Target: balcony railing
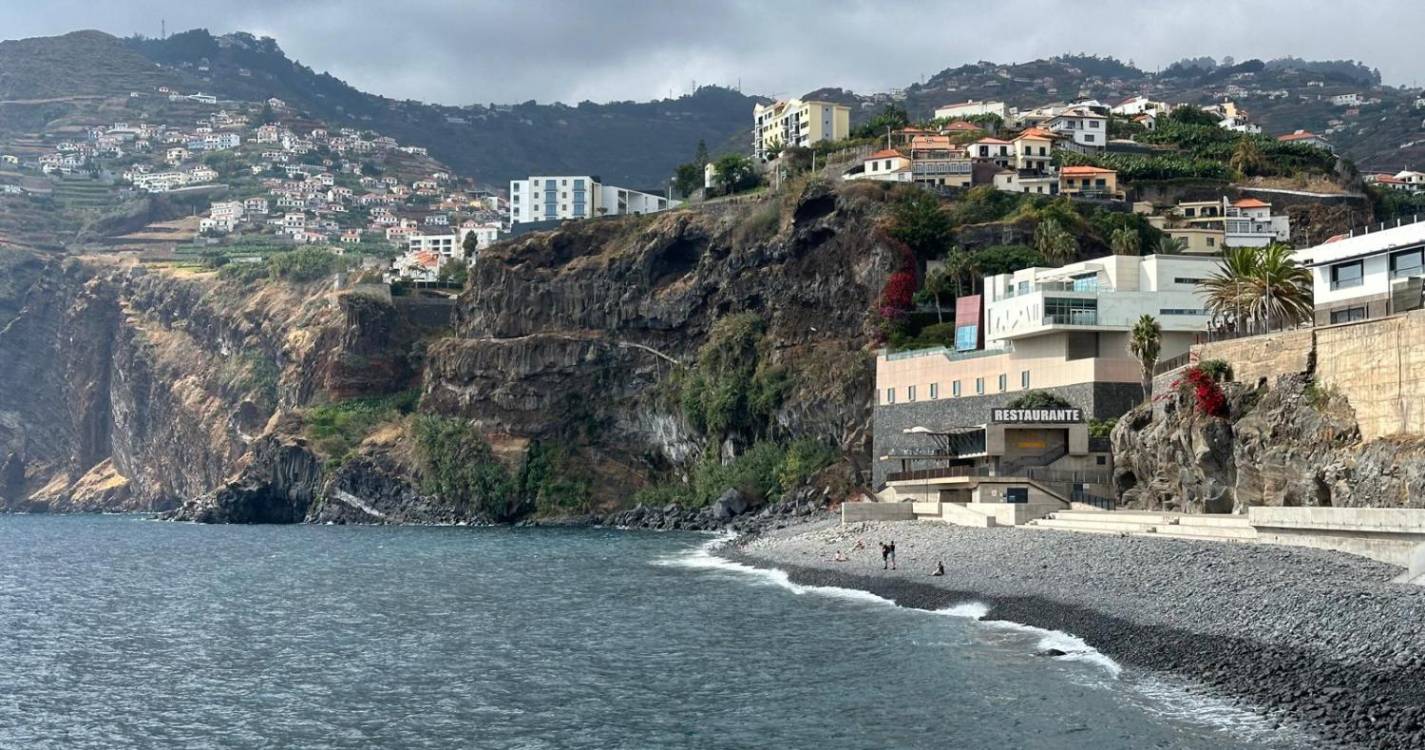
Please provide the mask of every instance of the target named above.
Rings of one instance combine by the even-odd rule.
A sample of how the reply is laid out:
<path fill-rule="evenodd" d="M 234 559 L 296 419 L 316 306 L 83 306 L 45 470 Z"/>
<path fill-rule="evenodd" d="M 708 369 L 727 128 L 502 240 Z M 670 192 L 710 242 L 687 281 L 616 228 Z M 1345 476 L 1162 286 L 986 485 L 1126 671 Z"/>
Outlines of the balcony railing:
<path fill-rule="evenodd" d="M 1044 314 L 1043 319 L 1043 325 L 1098 326 L 1098 320 L 1097 311 L 1087 311 L 1053 314 Z"/>

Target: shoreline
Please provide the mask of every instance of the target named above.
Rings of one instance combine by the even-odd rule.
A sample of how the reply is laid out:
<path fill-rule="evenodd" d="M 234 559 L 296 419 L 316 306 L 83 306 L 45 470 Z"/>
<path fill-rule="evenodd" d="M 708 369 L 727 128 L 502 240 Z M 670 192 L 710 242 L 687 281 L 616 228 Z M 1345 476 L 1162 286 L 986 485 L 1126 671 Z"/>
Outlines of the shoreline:
<path fill-rule="evenodd" d="M 1331 558 L 1341 553 L 1179 540 L 1125 539 L 1053 531 L 963 529 L 922 523 L 919 527 L 902 523 L 838 526 L 812 525 L 772 535 L 739 537 L 712 553 L 737 564 L 783 571 L 793 584 L 862 590 L 909 608 L 935 611 L 976 602 L 989 608 L 982 621 L 1001 621 L 1070 634 L 1126 668 L 1169 676 L 1276 723 L 1297 726 L 1320 739 L 1346 747 L 1425 748 L 1425 654 L 1420 633 L 1425 621 L 1414 619 L 1391 623 L 1405 641 L 1401 644 L 1383 643 L 1351 630 L 1353 591 L 1341 590 L 1335 602 L 1341 616 L 1330 620 L 1302 614 L 1257 618 L 1302 593 L 1277 584 L 1246 596 L 1261 599 L 1257 612 L 1237 609 L 1241 601 L 1240 574 L 1215 583 L 1225 596 L 1195 596 L 1184 619 L 1172 606 L 1146 617 L 1141 605 L 1179 597 L 1183 592 L 1160 580 L 1163 590 L 1131 602 L 1097 590 L 1095 577 L 1084 577 L 1083 585 L 1037 586 L 1017 575 L 1026 565 L 1006 565 L 1004 574 L 976 585 L 954 552 L 978 551 L 987 544 L 1028 550 L 1049 544 L 1051 555 L 1082 543 L 1084 556 L 1125 544 L 1152 566 L 1156 545 L 1171 545 L 1176 549 L 1155 551 L 1204 557 L 1206 569 L 1253 559 L 1264 564 L 1343 565 L 1348 574 L 1382 574 L 1389 566 Z M 896 535 L 901 570 L 883 571 L 873 565 L 880 558 L 874 542 Z M 1361 586 L 1371 592 L 1395 586 L 1412 609 L 1425 605 L 1425 588 L 1367 580 Z M 868 547 L 849 562 L 832 562 L 824 550 L 850 549 L 852 537 L 864 537 Z M 945 562 L 946 577 L 930 577 L 925 553 L 932 545 Z M 1081 573 L 1072 559 L 1063 559 L 1069 578 Z M 1336 643 L 1353 644 L 1360 648 L 1332 655 Z M 1236 632 L 1224 632 L 1221 623 L 1241 619 Z M 967 561 L 978 573 L 987 560 Z M 1192 579 L 1195 573 L 1182 570 L 1180 578 Z M 1300 621 L 1316 619 L 1314 630 Z"/>

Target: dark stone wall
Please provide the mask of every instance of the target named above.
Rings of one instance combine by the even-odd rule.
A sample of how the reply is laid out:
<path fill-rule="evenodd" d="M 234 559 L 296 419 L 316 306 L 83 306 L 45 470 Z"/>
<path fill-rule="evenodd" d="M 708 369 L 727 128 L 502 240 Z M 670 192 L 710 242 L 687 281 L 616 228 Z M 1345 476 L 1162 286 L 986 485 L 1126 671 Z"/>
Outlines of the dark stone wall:
<path fill-rule="evenodd" d="M 881 461 L 882 456 L 905 450 L 929 447 L 930 441 L 923 437 L 903 434 L 903 430 L 917 425 L 933 429 L 977 426 L 987 423 L 992 409 L 1007 406 L 1009 402 L 1022 395 L 1023 391 L 1011 392 L 875 406 L 873 426 L 873 486 L 879 489 L 883 484 L 886 473 L 900 469 L 898 461 Z M 1141 385 L 1122 383 L 1087 383 L 1070 386 L 1042 389 L 1060 395 L 1076 407 L 1083 409 L 1087 418 L 1098 419 L 1116 418 L 1126 413 L 1142 400 Z"/>

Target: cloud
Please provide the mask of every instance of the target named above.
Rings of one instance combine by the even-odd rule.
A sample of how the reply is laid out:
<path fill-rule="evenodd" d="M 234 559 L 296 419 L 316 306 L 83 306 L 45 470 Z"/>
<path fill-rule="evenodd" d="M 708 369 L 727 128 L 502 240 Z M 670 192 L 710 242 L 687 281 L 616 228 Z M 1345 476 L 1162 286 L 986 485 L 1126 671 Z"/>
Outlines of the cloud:
<path fill-rule="evenodd" d="M 602 0 L 598 2 L 406 0 L 397 3 L 357 0 L 135 0 L 96 3 L 91 0 L 0 0 L 7 37 L 50 35 L 73 30 L 74 19 L 112 33 L 157 35 L 161 19 L 171 32 L 202 26 L 216 33 L 239 30 L 274 36 L 290 56 L 376 94 L 452 104 L 499 102 L 645 99 L 683 93 L 695 83 L 740 84 L 746 92 L 793 96 L 828 85 L 868 92 L 907 85 L 948 67 L 983 59 L 1012 63 L 1071 51 L 1112 55 L 1152 70 L 1185 56 L 1355 58 L 1380 69 L 1388 82 L 1410 85 L 1423 78 L 1415 31 L 1425 26 L 1425 3 L 1399 0 L 1366 4 L 1300 0 L 1220 4 L 1212 7 L 1163 1 L 1102 0 L 1090 6 L 1031 0 L 998 6 L 962 1 L 933 3 L 911 0 L 816 2 Z"/>

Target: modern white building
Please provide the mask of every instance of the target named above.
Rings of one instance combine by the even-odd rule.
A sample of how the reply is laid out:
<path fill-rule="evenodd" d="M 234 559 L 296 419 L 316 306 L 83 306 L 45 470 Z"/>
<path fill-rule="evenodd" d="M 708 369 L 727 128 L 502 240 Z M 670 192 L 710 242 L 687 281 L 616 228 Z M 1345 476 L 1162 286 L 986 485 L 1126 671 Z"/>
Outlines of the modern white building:
<path fill-rule="evenodd" d="M 597 176 L 533 176 L 524 180 L 510 181 L 510 219 L 512 224 L 558 220 L 594 218 L 598 216 L 653 213 L 675 207 L 681 203 L 663 196 L 601 183 Z"/>
<path fill-rule="evenodd" d="M 1003 101 L 985 101 L 969 100 L 969 101 L 941 106 L 935 109 L 935 119 L 956 119 L 984 115 L 995 115 L 1003 119 L 1008 119 L 1009 109 Z"/>
<path fill-rule="evenodd" d="M 1087 107 L 1073 107 L 1058 114 L 1045 124 L 1048 130 L 1065 138 L 1064 147 L 1087 152 L 1102 151 L 1108 142 L 1107 127 L 1107 118 Z"/>
<path fill-rule="evenodd" d="M 1210 316 L 1197 286 L 1217 269 L 1218 260 L 1211 257 L 1154 255 L 1140 257 L 1114 255 L 1055 268 L 1030 268 L 985 278 L 985 348 L 1040 346 L 1034 339 L 1053 342 L 1052 349 L 1066 351 L 1073 346 L 1116 352 L 1126 347 L 1129 332 L 1143 314 L 1153 315 L 1163 328 L 1163 359 L 1185 352 L 1195 334 L 1204 330 Z M 1064 334 L 1079 334 L 1078 341 Z"/>
<path fill-rule="evenodd" d="M 1299 251 L 1292 256 L 1297 262 L 1310 269 L 1312 274 L 1316 324 L 1323 325 L 1379 317 L 1421 308 L 1422 301 L 1422 281 L 1425 277 L 1425 221 L 1356 233 Z"/>

